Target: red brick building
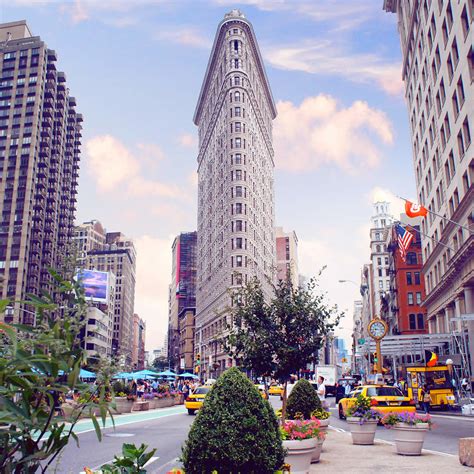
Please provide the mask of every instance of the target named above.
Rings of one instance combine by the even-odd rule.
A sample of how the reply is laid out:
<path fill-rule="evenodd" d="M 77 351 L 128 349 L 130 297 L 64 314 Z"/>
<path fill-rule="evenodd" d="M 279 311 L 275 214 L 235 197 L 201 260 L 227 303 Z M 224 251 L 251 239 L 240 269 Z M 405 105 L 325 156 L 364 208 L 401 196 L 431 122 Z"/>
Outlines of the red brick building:
<path fill-rule="evenodd" d="M 389 251 L 390 290 L 384 294 L 382 303 L 384 319 L 390 323 L 391 334 L 419 334 L 428 332 L 426 307 L 422 306 L 425 299 L 425 286 L 422 266 L 421 237 L 419 233 L 419 226 L 407 227 L 414 236 L 406 255 L 405 263 L 401 256 L 394 224 L 388 229 L 387 242 L 387 247 Z"/>

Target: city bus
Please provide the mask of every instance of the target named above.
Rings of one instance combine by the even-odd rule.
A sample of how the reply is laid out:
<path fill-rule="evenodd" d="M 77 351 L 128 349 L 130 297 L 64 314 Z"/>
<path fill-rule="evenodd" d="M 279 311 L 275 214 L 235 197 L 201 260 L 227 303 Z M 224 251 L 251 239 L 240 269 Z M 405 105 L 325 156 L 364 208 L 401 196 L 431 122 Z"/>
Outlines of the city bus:
<path fill-rule="evenodd" d="M 423 366 L 413 367 L 407 367 L 407 395 L 416 402 L 417 405 L 421 406 L 421 392 L 425 383 L 431 397 L 431 406 L 443 409 L 455 404 L 455 397 L 448 366 L 444 365 L 430 367 Z"/>

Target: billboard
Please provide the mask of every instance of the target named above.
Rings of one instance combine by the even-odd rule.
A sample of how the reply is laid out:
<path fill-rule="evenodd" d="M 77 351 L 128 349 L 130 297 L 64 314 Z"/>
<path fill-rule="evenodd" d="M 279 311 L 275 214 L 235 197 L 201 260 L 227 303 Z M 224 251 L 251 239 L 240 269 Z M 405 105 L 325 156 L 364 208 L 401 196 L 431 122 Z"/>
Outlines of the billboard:
<path fill-rule="evenodd" d="M 105 272 L 93 270 L 80 270 L 78 273 L 78 280 L 80 281 L 85 293 L 85 297 L 91 299 L 95 302 L 99 302 L 108 303 L 108 291 L 109 287 L 108 282 L 108 272 Z"/>

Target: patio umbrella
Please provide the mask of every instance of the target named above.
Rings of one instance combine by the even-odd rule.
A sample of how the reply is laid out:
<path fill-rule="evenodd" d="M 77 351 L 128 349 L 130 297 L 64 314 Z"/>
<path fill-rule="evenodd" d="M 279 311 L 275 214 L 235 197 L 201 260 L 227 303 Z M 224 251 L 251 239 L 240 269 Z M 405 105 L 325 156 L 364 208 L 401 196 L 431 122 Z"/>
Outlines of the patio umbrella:
<path fill-rule="evenodd" d="M 133 378 L 132 375 L 132 374 L 125 372 L 120 372 L 122 373 L 118 373 L 113 376 L 114 379 L 126 379 Z"/>
<path fill-rule="evenodd" d="M 195 375 L 191 373 L 187 372 L 183 373 L 178 375 L 179 378 L 191 378 L 195 379 L 199 378 Z"/>
<path fill-rule="evenodd" d="M 83 369 L 80 369 L 80 372 L 79 377 L 82 379 L 92 378 L 94 379 L 96 378 L 96 374 L 87 370 Z"/>
<path fill-rule="evenodd" d="M 169 377 L 167 376 L 175 377 L 176 375 L 175 373 L 169 370 L 168 370 L 161 372 L 157 374 L 156 375 L 163 377 Z"/>

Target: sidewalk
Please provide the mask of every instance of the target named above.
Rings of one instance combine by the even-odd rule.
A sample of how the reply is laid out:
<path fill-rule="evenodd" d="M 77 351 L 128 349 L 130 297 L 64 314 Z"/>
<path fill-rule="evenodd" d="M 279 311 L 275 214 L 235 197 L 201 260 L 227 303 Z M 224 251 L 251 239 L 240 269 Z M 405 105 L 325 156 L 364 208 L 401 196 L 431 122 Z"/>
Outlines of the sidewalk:
<path fill-rule="evenodd" d="M 353 445 L 350 433 L 343 433 L 329 429 L 319 463 L 311 465 L 310 473 L 325 472 L 366 473 L 386 472 L 393 473 L 404 473 L 410 470 L 418 474 L 431 473 L 474 473 L 474 469 L 469 468 L 461 465 L 457 456 L 438 454 L 424 450 L 422 456 L 414 457 L 404 456 L 396 454 L 394 445 L 377 439 L 374 445 L 364 446 Z"/>

